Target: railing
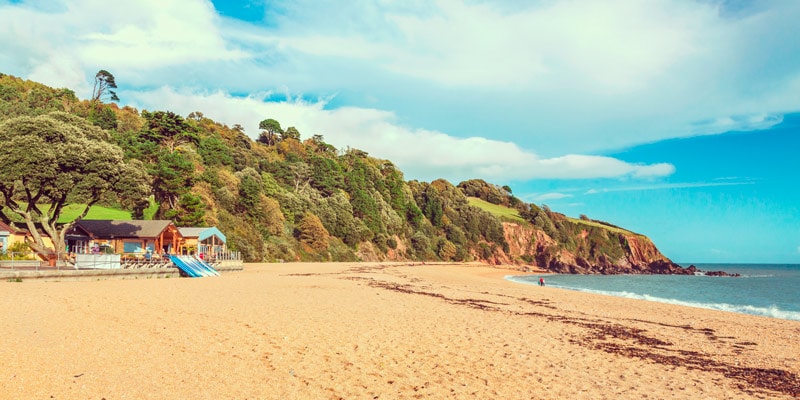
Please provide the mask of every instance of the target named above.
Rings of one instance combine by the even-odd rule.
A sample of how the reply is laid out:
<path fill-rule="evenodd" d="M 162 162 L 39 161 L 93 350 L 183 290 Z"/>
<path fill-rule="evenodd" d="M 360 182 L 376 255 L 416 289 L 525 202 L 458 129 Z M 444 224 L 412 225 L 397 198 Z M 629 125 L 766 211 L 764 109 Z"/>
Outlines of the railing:
<path fill-rule="evenodd" d="M 49 270 L 58 269 L 74 269 L 74 257 L 72 260 L 69 255 L 65 253 L 47 253 L 25 252 L 7 252 L 0 253 L 0 270 L 8 269 L 15 270 L 41 270 L 45 269 Z"/>
<path fill-rule="evenodd" d="M 0 256 L 0 270 L 37 270 L 94 269 L 140 269 L 165 268 L 174 266 L 167 255 L 139 253 L 106 254 L 43 253 L 29 252 L 2 252 Z M 204 254 L 202 258 L 207 262 L 213 264 L 235 261 L 241 262 L 240 252 L 228 251 L 209 255 Z"/>

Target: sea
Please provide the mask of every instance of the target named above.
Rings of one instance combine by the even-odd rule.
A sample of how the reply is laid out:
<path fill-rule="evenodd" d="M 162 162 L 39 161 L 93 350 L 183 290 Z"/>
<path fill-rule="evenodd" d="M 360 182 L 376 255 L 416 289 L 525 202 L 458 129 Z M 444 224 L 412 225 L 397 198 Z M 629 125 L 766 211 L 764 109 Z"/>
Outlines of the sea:
<path fill-rule="evenodd" d="M 732 274 L 737 272 L 741 277 L 718 277 L 699 274 L 695 275 L 580 275 L 558 274 L 515 276 L 506 276 L 508 280 L 520 283 L 538 285 L 539 277 L 544 277 L 546 286 L 621 297 L 704 308 L 783 319 L 800 321 L 800 264 L 693 264 L 702 271 L 724 271 Z"/>

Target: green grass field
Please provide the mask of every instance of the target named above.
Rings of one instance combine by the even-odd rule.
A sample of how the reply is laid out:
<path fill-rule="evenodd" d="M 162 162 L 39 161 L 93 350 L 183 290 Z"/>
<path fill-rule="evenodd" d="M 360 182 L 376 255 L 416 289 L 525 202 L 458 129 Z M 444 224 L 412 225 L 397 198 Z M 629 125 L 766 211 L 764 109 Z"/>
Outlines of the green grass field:
<path fill-rule="evenodd" d="M 526 222 L 519 214 L 516 209 L 490 203 L 479 198 L 472 197 L 468 197 L 469 204 L 489 212 L 494 215 L 504 220 L 515 222 L 524 223 Z"/>
<path fill-rule="evenodd" d="M 96 205 L 91 207 L 89 211 L 84 219 L 89 220 L 132 220 L 132 213 L 129 211 L 106 207 Z M 58 221 L 60 223 L 65 223 L 74 220 L 82 212 L 84 205 L 80 204 L 70 204 L 65 206 Z M 158 209 L 158 206 L 155 202 L 152 196 L 149 200 L 150 206 L 144 210 L 144 220 L 151 220 Z M 47 206 L 41 206 L 43 211 L 47 209 Z"/>
<path fill-rule="evenodd" d="M 587 225 L 591 226 L 598 227 L 608 230 L 612 232 L 624 234 L 629 235 L 640 235 L 631 231 L 616 227 L 604 224 L 589 220 L 585 220 L 567 217 L 570 221 L 579 224 Z"/>
<path fill-rule="evenodd" d="M 132 220 L 132 213 L 129 211 L 106 207 L 96 205 L 91 207 L 88 213 L 84 219 L 91 220 Z M 80 204 L 69 204 L 64 207 L 62 214 L 58 220 L 59 223 L 66 223 L 72 221 L 79 216 L 83 209 L 84 205 Z M 149 200 L 150 206 L 144 210 L 143 214 L 145 220 L 152 220 L 158 208 L 158 206 L 151 195 Z M 12 213 L 6 208 L 4 208 L 5 213 L 11 216 L 12 220 L 16 222 L 22 222 L 21 218 Z M 50 207 L 47 205 L 40 205 L 41 211 L 45 211 Z"/>
<path fill-rule="evenodd" d="M 110 208 L 99 206 L 92 206 L 84 219 L 91 220 L 131 220 L 131 212 L 127 211 Z M 60 224 L 74 220 L 82 212 L 84 205 L 70 204 L 65 207 L 59 220 Z"/>
<path fill-rule="evenodd" d="M 469 204 L 477 207 L 489 212 L 494 215 L 499 217 L 504 220 L 508 221 L 526 223 L 526 221 L 519 214 L 517 210 L 500 205 L 496 205 L 475 197 L 468 197 Z M 639 235 L 639 234 L 620 228 L 589 220 L 584 220 L 575 218 L 567 217 L 570 222 L 601 228 L 614 232 L 629 235 Z"/>

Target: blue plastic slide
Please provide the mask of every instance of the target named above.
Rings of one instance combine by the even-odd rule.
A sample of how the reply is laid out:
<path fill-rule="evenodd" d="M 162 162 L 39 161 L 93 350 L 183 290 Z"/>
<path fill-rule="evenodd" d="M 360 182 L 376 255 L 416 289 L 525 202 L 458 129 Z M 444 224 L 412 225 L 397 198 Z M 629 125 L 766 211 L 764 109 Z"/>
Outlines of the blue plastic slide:
<path fill-rule="evenodd" d="M 219 272 L 214 269 L 211 265 L 193 256 L 183 256 L 169 255 L 170 259 L 173 263 L 178 268 L 190 277 L 196 277 L 219 276 Z"/>

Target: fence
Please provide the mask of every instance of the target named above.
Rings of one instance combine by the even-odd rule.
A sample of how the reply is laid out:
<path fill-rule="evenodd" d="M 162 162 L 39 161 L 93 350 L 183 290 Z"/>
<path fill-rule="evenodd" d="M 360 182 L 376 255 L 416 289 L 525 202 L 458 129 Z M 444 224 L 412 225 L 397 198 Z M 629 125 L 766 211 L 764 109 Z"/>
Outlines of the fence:
<path fill-rule="evenodd" d="M 0 269 L 23 270 L 37 270 L 46 269 L 50 270 L 57 269 L 73 269 L 67 254 L 63 253 L 47 253 L 25 252 L 4 252 L 0 254 Z"/>
<path fill-rule="evenodd" d="M 140 253 L 106 254 L 45 253 L 27 252 L 5 252 L 0 254 L 0 270 L 37 270 L 98 269 L 119 269 L 166 268 L 174 266 L 167 255 Z M 228 251 L 209 255 L 203 255 L 204 261 L 212 264 L 230 261 L 241 262 L 240 252 Z"/>

